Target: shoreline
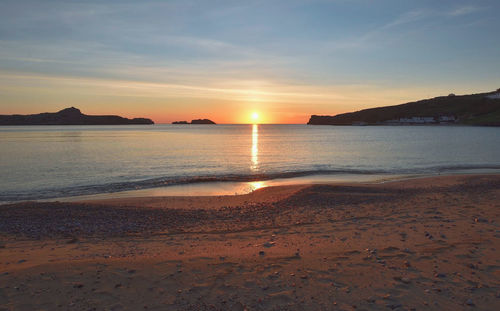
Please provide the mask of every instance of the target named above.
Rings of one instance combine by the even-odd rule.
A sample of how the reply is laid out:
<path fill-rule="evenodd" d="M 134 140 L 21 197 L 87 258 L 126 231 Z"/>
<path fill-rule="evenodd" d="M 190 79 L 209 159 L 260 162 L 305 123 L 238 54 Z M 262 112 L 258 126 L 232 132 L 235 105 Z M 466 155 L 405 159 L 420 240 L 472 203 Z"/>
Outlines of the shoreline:
<path fill-rule="evenodd" d="M 429 177 L 374 184 L 360 183 L 298 185 L 263 188 L 249 194 L 236 196 L 164 197 L 127 198 L 80 202 L 28 202 L 0 206 L 0 309 L 61 309 L 172 310 L 315 310 L 342 309 L 397 310 L 422 309 L 451 310 L 471 308 L 478 310 L 493 310 L 500 300 L 500 174 L 482 174 Z"/>
<path fill-rule="evenodd" d="M 428 178 L 442 176 L 476 175 L 481 174 L 491 175 L 500 174 L 500 169 L 484 168 L 468 169 L 450 171 L 443 173 L 435 173 L 379 174 L 315 174 L 293 177 L 275 178 L 252 181 L 207 181 L 175 184 L 158 187 L 153 187 L 141 189 L 78 195 L 74 195 L 59 197 L 0 202 L 0 205 L 13 204 L 31 201 L 40 202 L 51 202 L 55 201 L 66 202 L 73 202 L 124 198 L 147 197 L 184 196 L 219 196 L 244 195 L 263 188 L 277 186 L 326 184 L 365 183 L 371 183 L 375 184 L 380 183 L 395 182 L 409 179 Z"/>

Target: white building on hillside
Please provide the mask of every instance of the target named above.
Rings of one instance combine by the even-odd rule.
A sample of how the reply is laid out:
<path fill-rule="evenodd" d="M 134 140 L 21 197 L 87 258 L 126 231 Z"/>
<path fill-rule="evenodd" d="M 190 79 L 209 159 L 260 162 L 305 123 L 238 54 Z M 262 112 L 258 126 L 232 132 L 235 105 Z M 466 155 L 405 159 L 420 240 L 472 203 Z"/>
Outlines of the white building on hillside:
<path fill-rule="evenodd" d="M 486 96 L 486 98 L 493 99 L 500 99 L 500 92 L 490 95 Z"/>
<path fill-rule="evenodd" d="M 399 121 L 400 123 L 407 124 L 419 124 L 434 123 L 435 121 L 436 120 L 432 117 L 414 117 L 410 118 L 400 118 Z"/>
<path fill-rule="evenodd" d="M 457 119 L 453 116 L 440 116 L 439 119 L 440 122 L 455 122 L 456 120 Z"/>

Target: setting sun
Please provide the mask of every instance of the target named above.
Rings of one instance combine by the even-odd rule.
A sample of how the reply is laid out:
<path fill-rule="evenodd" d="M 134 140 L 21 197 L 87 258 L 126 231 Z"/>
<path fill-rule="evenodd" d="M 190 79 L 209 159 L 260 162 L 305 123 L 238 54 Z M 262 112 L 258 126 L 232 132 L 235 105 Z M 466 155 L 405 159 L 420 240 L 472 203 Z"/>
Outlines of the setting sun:
<path fill-rule="evenodd" d="M 257 112 L 253 112 L 251 116 L 251 117 L 254 122 L 258 121 L 259 117 L 259 114 Z"/>

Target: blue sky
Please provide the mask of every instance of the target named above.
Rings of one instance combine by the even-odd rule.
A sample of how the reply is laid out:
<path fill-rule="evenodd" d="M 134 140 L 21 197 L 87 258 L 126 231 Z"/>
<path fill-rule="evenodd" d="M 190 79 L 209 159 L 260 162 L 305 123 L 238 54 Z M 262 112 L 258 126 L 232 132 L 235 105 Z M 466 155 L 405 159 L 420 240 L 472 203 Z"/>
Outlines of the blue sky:
<path fill-rule="evenodd" d="M 56 110 L 69 106 L 76 106 L 88 113 L 120 113 L 124 115 L 144 115 L 164 123 L 174 119 L 207 116 L 227 122 L 243 122 L 250 111 L 260 111 L 267 122 L 306 122 L 309 114 L 332 114 L 382 105 L 388 105 L 440 95 L 487 91 L 500 87 L 500 17 L 500 1 L 402 1 L 349 0 L 271 1 L 27 1 L 3 1 L 0 16 L 0 113 L 31 113 Z"/>

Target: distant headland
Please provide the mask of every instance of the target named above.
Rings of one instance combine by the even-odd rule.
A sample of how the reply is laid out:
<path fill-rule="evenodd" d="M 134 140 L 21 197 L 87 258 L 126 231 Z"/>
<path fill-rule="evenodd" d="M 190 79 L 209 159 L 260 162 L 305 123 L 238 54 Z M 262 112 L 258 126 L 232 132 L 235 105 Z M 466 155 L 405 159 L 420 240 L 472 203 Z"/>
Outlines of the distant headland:
<path fill-rule="evenodd" d="M 28 115 L 0 115 L 0 125 L 121 125 L 144 124 L 155 124 L 151 119 L 143 118 L 136 118 L 130 119 L 114 115 L 97 115 L 95 116 L 82 114 L 79 109 L 73 107 L 67 108 L 55 113 L 44 113 Z"/>
<path fill-rule="evenodd" d="M 171 123 L 173 124 L 217 124 L 213 121 L 208 119 L 194 119 L 196 120 L 192 120 L 191 123 L 190 123 L 186 121 L 175 121 Z"/>
<path fill-rule="evenodd" d="M 308 123 L 312 125 L 421 125 L 454 124 L 488 126 L 500 126 L 500 88 L 496 91 L 492 92 L 458 96 L 454 94 L 422 100 L 394 106 L 390 106 L 367 109 L 355 112 L 339 114 L 334 116 L 324 116 L 312 115 Z"/>

